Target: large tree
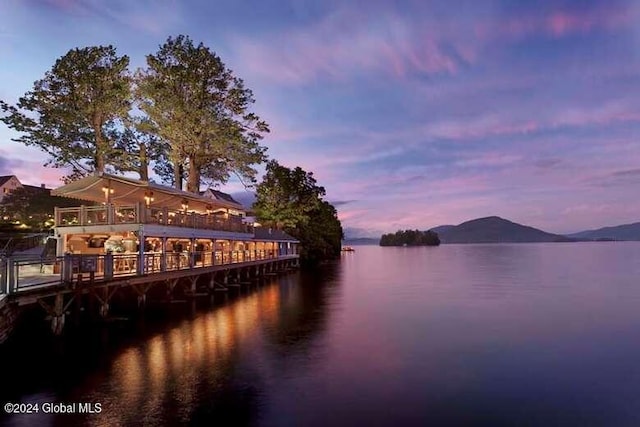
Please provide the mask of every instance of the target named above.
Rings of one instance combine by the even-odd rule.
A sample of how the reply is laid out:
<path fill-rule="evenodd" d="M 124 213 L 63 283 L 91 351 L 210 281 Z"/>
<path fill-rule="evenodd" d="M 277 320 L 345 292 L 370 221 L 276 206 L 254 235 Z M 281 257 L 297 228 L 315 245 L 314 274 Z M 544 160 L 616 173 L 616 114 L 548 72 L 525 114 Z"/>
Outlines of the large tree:
<path fill-rule="evenodd" d="M 261 183 L 257 185 L 256 200 L 253 207 L 259 222 L 263 225 L 282 229 L 293 236 L 300 240 L 302 248 L 301 257 L 304 262 L 312 264 L 322 260 L 334 258 L 340 254 L 341 242 L 343 231 L 335 209 L 331 204 L 323 200 L 325 188 L 318 186 L 312 172 L 307 172 L 299 167 L 292 169 L 282 166 L 272 160 L 267 165 L 266 173 Z"/>
<path fill-rule="evenodd" d="M 161 165 L 159 169 L 174 172 L 173 182 L 179 189 L 186 174 L 188 191 L 197 192 L 203 179 L 224 183 L 234 174 L 244 181 L 254 182 L 256 171 L 252 166 L 266 160 L 266 148 L 259 145 L 264 133 L 268 132 L 268 125 L 248 109 L 254 101 L 252 91 L 245 87 L 242 79 L 234 76 L 217 55 L 201 43 L 196 46 L 189 37 L 181 35 L 175 38 L 169 38 L 156 54 L 147 56 L 147 68 L 138 72 L 136 78 L 140 109 L 147 114 L 158 136 L 169 144 L 168 165 Z"/>
<path fill-rule="evenodd" d="M 83 176 L 95 171 L 103 172 L 115 152 L 113 145 L 106 135 L 107 128 L 126 115 L 130 108 L 130 78 L 127 71 L 129 60 L 127 56 L 118 56 L 113 46 L 98 46 L 72 49 L 57 61 L 41 80 L 35 81 L 33 89 L 20 98 L 16 107 L 0 100 L 0 107 L 5 114 L 0 120 L 22 134 L 14 140 L 30 146 L 36 146 L 51 156 L 48 163 L 56 167 L 70 167 L 74 177 Z"/>
<path fill-rule="evenodd" d="M 322 186 L 318 186 L 312 172 L 307 172 L 300 168 L 290 169 L 281 165 L 276 160 L 270 160 L 267 165 L 266 172 L 261 183 L 256 188 L 256 201 L 254 205 L 254 209 L 262 224 L 276 228 L 289 229 L 294 228 L 309 221 L 309 214 L 320 205 L 322 198 L 325 194 L 325 190 Z"/>
<path fill-rule="evenodd" d="M 168 144 L 157 136 L 153 130 L 153 126 L 147 117 L 129 117 L 124 122 L 123 126 L 114 127 L 109 130 L 107 134 L 110 139 L 114 142 L 114 147 L 117 149 L 115 155 L 115 170 L 122 172 L 138 172 L 140 180 L 149 181 L 149 168 L 152 162 L 156 165 L 164 164 L 168 149 Z"/>

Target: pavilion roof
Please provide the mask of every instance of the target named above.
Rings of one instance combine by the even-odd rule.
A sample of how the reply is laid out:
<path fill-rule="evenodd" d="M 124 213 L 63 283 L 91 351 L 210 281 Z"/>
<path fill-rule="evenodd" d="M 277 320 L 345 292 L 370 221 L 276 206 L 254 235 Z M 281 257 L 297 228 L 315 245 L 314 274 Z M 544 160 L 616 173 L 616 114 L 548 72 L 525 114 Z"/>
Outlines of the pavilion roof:
<path fill-rule="evenodd" d="M 227 208 L 244 211 L 243 205 L 226 200 L 218 200 L 151 182 L 103 173 L 85 177 L 52 190 L 51 195 L 60 196 L 101 203 L 106 202 L 108 193 L 108 201 L 117 205 L 128 205 L 140 202 L 145 202 L 145 195 L 151 195 L 154 200 L 150 203 L 150 207 L 174 209 L 178 210 L 182 209 L 183 202 L 187 201 L 189 210 L 204 212 L 209 209 Z"/>

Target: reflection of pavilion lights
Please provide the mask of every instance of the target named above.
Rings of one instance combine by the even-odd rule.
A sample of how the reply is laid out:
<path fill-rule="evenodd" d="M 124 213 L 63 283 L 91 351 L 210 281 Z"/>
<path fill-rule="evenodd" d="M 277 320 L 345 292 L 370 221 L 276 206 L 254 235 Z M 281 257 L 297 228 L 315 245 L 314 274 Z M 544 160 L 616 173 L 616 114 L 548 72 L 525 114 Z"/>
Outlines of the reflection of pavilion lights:
<path fill-rule="evenodd" d="M 149 368 L 150 376 L 154 384 L 154 388 L 162 387 L 162 383 L 166 375 L 167 363 L 163 335 L 158 335 L 150 341 L 148 346 Z"/>
<path fill-rule="evenodd" d="M 184 359 L 186 354 L 186 348 L 184 338 L 181 333 L 180 328 L 176 327 L 171 330 L 169 334 L 170 355 L 171 359 L 171 364 L 174 369 L 181 369 L 184 363 Z"/>
<path fill-rule="evenodd" d="M 119 369 L 115 370 L 115 372 L 119 373 L 121 387 L 124 391 L 127 398 L 123 401 L 130 410 L 135 409 L 141 390 L 142 376 L 142 363 L 140 351 L 138 348 L 132 347 L 123 353 L 118 359 L 116 365 Z"/>

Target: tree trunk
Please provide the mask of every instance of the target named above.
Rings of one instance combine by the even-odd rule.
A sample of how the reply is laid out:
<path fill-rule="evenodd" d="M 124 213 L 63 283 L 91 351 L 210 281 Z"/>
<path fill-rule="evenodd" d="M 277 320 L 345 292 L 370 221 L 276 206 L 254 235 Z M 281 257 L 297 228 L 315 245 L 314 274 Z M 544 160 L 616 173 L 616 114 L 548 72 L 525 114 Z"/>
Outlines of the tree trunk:
<path fill-rule="evenodd" d="M 95 173 L 103 173 L 105 169 L 105 141 L 102 134 L 102 121 L 100 118 L 99 114 L 95 113 L 93 117 L 93 128 L 95 136 L 96 153 L 95 158 Z"/>
<path fill-rule="evenodd" d="M 183 178 L 184 172 L 183 165 L 181 164 L 174 164 L 174 187 L 179 190 L 182 190 Z"/>
<path fill-rule="evenodd" d="M 140 180 L 144 181 L 148 181 L 149 178 L 148 173 L 149 160 L 148 159 L 146 146 L 143 144 L 139 144 L 139 162 L 140 160 L 139 170 Z"/>
<path fill-rule="evenodd" d="M 187 191 L 197 194 L 199 193 L 200 181 L 200 175 L 201 173 L 199 164 L 192 159 L 190 159 L 189 164 L 189 171 L 187 185 Z"/>

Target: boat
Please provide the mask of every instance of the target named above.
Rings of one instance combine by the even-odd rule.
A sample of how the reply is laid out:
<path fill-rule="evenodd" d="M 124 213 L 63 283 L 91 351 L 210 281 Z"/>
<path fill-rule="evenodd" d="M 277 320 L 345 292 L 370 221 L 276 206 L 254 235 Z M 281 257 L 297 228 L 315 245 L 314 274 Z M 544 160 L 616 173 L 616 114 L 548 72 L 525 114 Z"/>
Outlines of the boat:
<path fill-rule="evenodd" d="M 341 251 L 346 252 L 353 252 L 356 250 L 353 247 L 349 246 L 345 246 L 341 248 Z"/>

